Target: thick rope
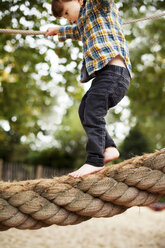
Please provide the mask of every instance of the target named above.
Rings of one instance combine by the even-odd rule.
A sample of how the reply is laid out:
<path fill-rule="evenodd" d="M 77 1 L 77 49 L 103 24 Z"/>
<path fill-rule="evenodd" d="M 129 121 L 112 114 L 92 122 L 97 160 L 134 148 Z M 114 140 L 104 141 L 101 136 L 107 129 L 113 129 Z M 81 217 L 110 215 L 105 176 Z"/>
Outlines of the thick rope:
<path fill-rule="evenodd" d="M 115 165 L 112 165 L 97 173 L 76 179 L 66 176 L 58 178 L 22 181 L 18 182 L 0 182 L 0 230 L 3 231 L 13 227 L 20 229 L 37 229 L 55 224 L 60 225 L 71 225 L 80 223 L 94 217 L 110 217 L 122 213 L 128 208 L 134 206 L 146 206 L 158 201 L 165 196 L 165 149 L 151 154 L 146 154 L 142 156 L 138 156 Z"/>
<path fill-rule="evenodd" d="M 0 29 L 0 33 L 11 34 L 15 34 L 30 35 L 45 35 L 46 33 L 46 31 L 39 31 L 27 30 L 23 30 L 7 29 Z M 125 25 L 138 22 L 154 19 L 155 19 L 165 16 L 165 12 L 162 13 L 148 17 L 132 20 L 131 20 L 127 22 L 123 22 L 123 25 Z"/>

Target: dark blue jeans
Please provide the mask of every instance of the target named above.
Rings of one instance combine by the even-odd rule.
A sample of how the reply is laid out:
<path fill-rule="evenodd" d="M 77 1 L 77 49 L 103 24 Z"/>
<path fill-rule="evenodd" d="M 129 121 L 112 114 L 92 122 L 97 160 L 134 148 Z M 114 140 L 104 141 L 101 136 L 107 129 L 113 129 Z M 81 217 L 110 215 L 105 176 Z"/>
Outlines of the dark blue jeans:
<path fill-rule="evenodd" d="M 128 89 L 130 81 L 130 76 L 128 71 L 126 68 L 114 65 L 106 65 L 102 70 L 95 72 L 96 76 L 93 80 L 90 88 L 83 97 L 79 109 L 79 114 L 81 122 L 84 128 L 88 138 L 88 141 L 86 147 L 87 154 L 87 158 L 86 163 L 95 166 L 102 167 L 104 164 L 104 151 L 106 147 L 112 146 L 116 147 L 114 142 L 108 133 L 105 127 L 106 123 L 104 118 L 108 110 L 118 104 L 122 99 L 125 95 Z"/>

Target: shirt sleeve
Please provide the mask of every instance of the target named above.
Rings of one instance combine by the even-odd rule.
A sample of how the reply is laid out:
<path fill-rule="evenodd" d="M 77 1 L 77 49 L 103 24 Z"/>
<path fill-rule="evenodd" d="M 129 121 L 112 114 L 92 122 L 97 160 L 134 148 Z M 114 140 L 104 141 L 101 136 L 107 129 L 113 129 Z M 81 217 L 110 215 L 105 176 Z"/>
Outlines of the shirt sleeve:
<path fill-rule="evenodd" d="M 66 39 L 81 40 L 81 37 L 78 26 L 76 25 L 69 25 L 67 26 L 61 26 L 58 33 L 58 37 L 59 41 L 65 41 Z"/>

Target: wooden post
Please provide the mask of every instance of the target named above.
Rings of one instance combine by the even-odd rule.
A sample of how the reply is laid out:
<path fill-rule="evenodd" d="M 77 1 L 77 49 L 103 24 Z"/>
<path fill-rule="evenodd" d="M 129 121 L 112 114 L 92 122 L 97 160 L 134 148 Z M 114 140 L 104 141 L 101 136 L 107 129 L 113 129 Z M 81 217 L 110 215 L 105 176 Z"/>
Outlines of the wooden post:
<path fill-rule="evenodd" d="M 3 165 L 3 161 L 4 160 L 0 159 L 0 180 L 2 180 L 2 175 Z"/>
<path fill-rule="evenodd" d="M 38 179 L 42 177 L 42 165 L 38 165 L 37 167 L 36 174 L 36 179 Z"/>

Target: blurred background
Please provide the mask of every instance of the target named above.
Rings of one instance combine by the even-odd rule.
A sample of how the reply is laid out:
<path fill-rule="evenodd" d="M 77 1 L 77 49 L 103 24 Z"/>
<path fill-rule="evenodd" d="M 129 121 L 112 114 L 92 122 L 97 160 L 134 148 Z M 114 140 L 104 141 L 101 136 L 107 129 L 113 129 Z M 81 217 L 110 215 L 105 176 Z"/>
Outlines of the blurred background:
<path fill-rule="evenodd" d="M 44 177 L 50 177 L 62 175 L 79 167 L 85 162 L 86 156 L 85 148 L 86 136 L 79 120 L 78 109 L 82 96 L 92 83 L 81 84 L 79 75 L 82 61 L 82 42 L 69 40 L 63 43 L 58 41 L 57 37 L 31 36 L 0 34 L 0 179 L 7 180 L 23 180 Z M 125 35 L 128 42 L 133 71 L 133 78 L 127 96 L 114 108 L 106 116 L 107 128 L 117 144 L 121 154 L 120 158 L 114 162 L 119 162 L 130 157 L 148 152 L 153 152 L 157 149 L 165 148 L 165 78 L 165 39 L 164 35 L 165 25 L 165 18 L 161 18 L 123 26 Z M 63 25 L 69 24 L 64 19 L 56 20 L 51 13 L 51 1 L 39 0 L 1 0 L 0 17 L 0 28 L 6 28 L 29 30 L 27 29 L 46 31 L 47 28 L 56 24 Z M 165 2 L 161 0 L 138 1 L 134 0 L 116 0 L 123 21 L 154 15 L 163 12 L 165 8 Z"/>

